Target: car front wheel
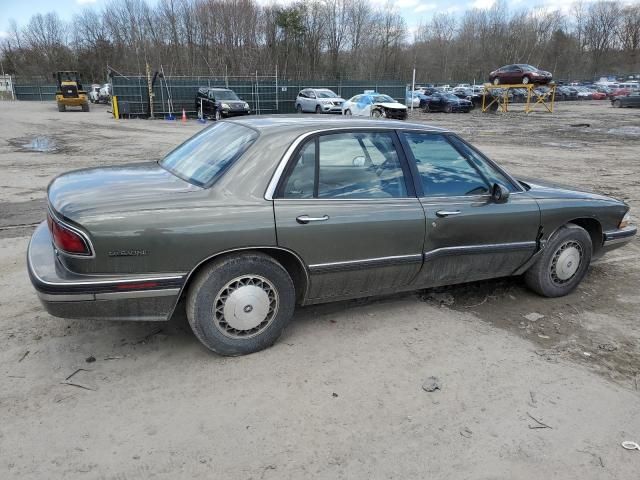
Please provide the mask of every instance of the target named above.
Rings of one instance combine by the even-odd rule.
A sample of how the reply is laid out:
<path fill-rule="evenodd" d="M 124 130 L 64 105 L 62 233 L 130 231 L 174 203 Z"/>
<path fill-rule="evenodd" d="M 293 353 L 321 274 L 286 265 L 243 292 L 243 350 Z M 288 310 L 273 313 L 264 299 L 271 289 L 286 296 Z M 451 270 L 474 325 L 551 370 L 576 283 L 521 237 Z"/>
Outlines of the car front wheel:
<path fill-rule="evenodd" d="M 613 107 L 616 108 L 621 108 L 622 105 L 620 100 L 615 100 L 613 103 Z"/>
<path fill-rule="evenodd" d="M 256 352 L 269 347 L 278 339 L 293 315 L 295 304 L 295 287 L 287 271 L 277 262 L 269 256 L 256 252 L 227 256 L 215 261 L 198 274 L 189 288 L 186 307 L 188 320 L 195 335 L 207 348 L 221 355 L 235 356 Z"/>
<path fill-rule="evenodd" d="M 353 115 L 352 114 L 351 110 L 350 109 L 346 109 L 344 113 L 344 115 L 349 116 Z"/>
<path fill-rule="evenodd" d="M 527 286 L 540 295 L 548 297 L 557 297 L 566 295 L 575 289 L 585 276 L 591 260 L 592 252 L 592 243 L 590 235 L 582 228 L 573 224 L 567 224 L 559 229 L 547 243 L 545 248 L 539 259 L 525 274 L 524 278 Z"/>

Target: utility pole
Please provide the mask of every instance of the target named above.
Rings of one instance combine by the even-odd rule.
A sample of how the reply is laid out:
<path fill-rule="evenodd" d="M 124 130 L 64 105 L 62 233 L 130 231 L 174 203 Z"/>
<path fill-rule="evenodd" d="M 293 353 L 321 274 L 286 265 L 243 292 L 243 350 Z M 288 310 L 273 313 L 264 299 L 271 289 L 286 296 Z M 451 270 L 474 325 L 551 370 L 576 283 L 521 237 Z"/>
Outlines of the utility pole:
<path fill-rule="evenodd" d="M 154 95 L 153 92 L 151 75 L 151 71 L 150 67 L 148 63 L 146 63 L 146 70 L 148 86 L 149 106 L 149 117 L 150 119 L 154 119 L 154 104 L 153 99 Z"/>

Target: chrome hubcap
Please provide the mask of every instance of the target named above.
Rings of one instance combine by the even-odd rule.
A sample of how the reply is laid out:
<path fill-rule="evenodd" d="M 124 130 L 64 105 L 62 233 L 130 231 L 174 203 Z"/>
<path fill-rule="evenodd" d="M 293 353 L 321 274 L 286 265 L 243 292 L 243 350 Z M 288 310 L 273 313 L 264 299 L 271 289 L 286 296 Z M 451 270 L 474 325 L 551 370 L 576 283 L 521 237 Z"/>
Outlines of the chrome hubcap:
<path fill-rule="evenodd" d="M 279 298 L 274 286 L 264 277 L 253 275 L 248 275 L 235 278 L 222 288 L 215 299 L 214 316 L 214 322 L 217 328 L 225 335 L 234 338 L 248 338 L 256 335 L 265 330 L 278 313 Z"/>
<path fill-rule="evenodd" d="M 581 263 L 582 255 L 582 247 L 578 242 L 572 241 L 567 241 L 558 248 L 554 254 L 551 267 L 551 277 L 553 282 L 560 285 L 565 284 L 573 278 L 578 270 Z"/>

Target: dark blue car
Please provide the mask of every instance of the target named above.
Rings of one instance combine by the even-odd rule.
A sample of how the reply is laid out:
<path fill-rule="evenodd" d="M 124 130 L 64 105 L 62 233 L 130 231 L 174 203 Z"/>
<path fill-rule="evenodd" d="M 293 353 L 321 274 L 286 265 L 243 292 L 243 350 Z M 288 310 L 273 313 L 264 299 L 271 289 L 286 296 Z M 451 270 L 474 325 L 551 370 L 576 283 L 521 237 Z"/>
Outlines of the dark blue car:
<path fill-rule="evenodd" d="M 448 113 L 459 112 L 468 113 L 473 107 L 473 103 L 467 99 L 462 99 L 451 93 L 445 92 L 434 92 L 433 94 L 429 95 L 427 100 L 424 103 L 424 112 L 434 112 L 439 111 Z"/>

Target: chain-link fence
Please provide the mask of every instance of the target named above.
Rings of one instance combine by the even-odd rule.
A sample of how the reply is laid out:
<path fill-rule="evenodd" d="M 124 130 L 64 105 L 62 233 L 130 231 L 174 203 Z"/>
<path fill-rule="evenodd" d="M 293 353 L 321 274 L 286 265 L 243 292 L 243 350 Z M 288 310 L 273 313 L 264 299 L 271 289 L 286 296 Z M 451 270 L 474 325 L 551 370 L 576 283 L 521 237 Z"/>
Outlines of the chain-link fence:
<path fill-rule="evenodd" d="M 192 77 L 188 76 L 157 78 L 153 86 L 153 108 L 154 116 L 166 116 L 170 114 L 181 114 L 183 110 L 189 115 L 196 115 L 198 108 L 195 95 L 200 87 L 218 87 L 231 89 L 243 100 L 248 102 L 253 113 L 258 114 L 278 114 L 295 112 L 295 100 L 299 91 L 304 88 L 329 88 L 342 97 L 347 99 L 366 90 L 375 90 L 389 95 L 400 102 L 404 102 L 406 93 L 406 83 L 396 80 L 371 81 L 347 80 L 326 81 L 320 80 L 292 81 L 279 80 L 275 75 L 256 75 L 256 76 Z M 116 76 L 112 78 L 113 95 L 117 96 L 120 113 L 124 115 L 148 115 L 150 110 L 148 80 L 145 76 Z"/>
<path fill-rule="evenodd" d="M 274 75 L 258 75 L 224 76 L 157 76 L 153 82 L 152 95 L 153 102 L 152 107 L 154 115 L 161 118 L 170 115 L 181 115 L 183 110 L 190 116 L 195 116 L 197 112 L 196 95 L 199 88 L 206 87 L 220 87 L 232 89 L 240 98 L 249 103 L 253 114 L 282 114 L 295 112 L 295 99 L 302 88 L 328 88 L 343 98 L 347 99 L 366 90 L 374 90 L 388 95 L 400 102 L 404 103 L 406 95 L 406 82 L 399 80 L 350 80 L 346 79 L 328 80 L 315 79 L 303 80 L 283 80 Z M 149 78 L 142 75 L 114 75 L 111 80 L 113 95 L 117 96 L 120 114 L 127 116 L 149 116 L 151 105 L 149 101 Z M 56 85 L 45 83 L 38 79 L 18 79 L 14 88 L 17 100 L 55 101 Z"/>

